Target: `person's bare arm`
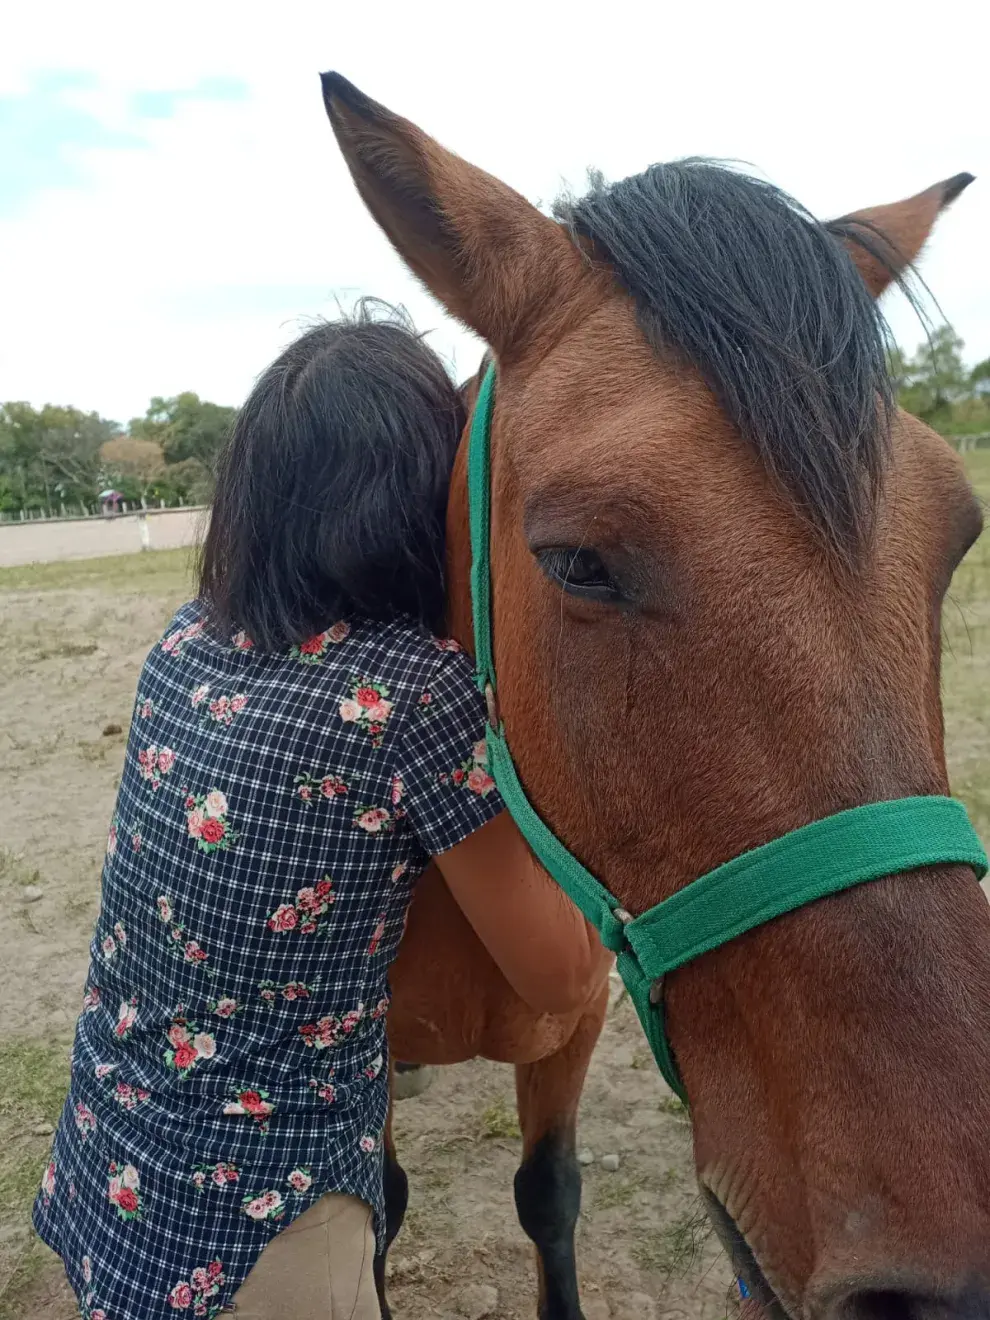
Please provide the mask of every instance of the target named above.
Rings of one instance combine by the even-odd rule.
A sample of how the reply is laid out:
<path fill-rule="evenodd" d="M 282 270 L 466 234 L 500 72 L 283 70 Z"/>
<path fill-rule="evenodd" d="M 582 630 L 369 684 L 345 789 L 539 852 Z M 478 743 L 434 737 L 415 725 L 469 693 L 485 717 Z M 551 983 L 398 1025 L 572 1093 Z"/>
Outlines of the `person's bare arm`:
<path fill-rule="evenodd" d="M 595 930 L 534 857 L 508 812 L 504 811 L 459 844 L 434 858 L 446 883 L 465 916 L 517 994 L 536 1011 L 564 1014 L 582 1007 L 605 979 L 612 955 L 603 947 Z"/>

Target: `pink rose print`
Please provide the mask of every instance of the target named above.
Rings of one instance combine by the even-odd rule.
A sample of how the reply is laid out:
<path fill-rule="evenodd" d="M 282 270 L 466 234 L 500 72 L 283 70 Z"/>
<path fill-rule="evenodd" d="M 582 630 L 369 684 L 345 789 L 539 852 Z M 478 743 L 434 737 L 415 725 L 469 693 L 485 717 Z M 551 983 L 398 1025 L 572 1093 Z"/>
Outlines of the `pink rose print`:
<path fill-rule="evenodd" d="M 55 1191 L 56 1169 L 56 1163 L 53 1158 L 47 1165 L 42 1177 L 41 1190 L 44 1205 L 47 1208 L 54 1196 Z"/>
<path fill-rule="evenodd" d="M 99 987 L 93 986 L 87 986 L 83 999 L 83 1012 L 90 1013 L 97 1011 L 100 1005 L 101 995 Z"/>
<path fill-rule="evenodd" d="M 394 867 L 391 874 L 391 879 L 392 883 L 397 883 L 408 871 L 408 862 L 401 862 Z"/>
<path fill-rule="evenodd" d="M 242 1202 L 242 1211 L 252 1219 L 277 1222 L 283 1218 L 286 1207 L 281 1193 L 275 1190 L 268 1190 L 256 1196 L 248 1195 Z"/>
<path fill-rule="evenodd" d="M 161 787 L 164 777 L 170 774 L 175 764 L 176 759 L 174 751 L 168 747 L 160 748 L 153 744 L 138 752 L 139 771 L 141 776 L 149 785 L 153 792 L 157 792 Z"/>
<path fill-rule="evenodd" d="M 76 1102 L 74 1109 L 74 1121 L 83 1142 L 87 1141 L 89 1137 L 97 1128 L 97 1120 L 92 1111 L 82 1102 Z"/>
<path fill-rule="evenodd" d="M 124 1110 L 133 1111 L 140 1104 L 150 1099 L 150 1092 L 145 1089 L 133 1086 L 124 1082 L 118 1081 L 115 1086 L 113 1098 Z"/>
<path fill-rule="evenodd" d="M 170 955 L 188 964 L 199 966 L 209 978 L 215 974 L 208 966 L 208 955 L 197 940 L 190 938 L 184 926 L 176 922 L 173 900 L 167 895 L 161 895 L 155 900 L 159 918 L 168 928 L 168 941 L 167 948 Z"/>
<path fill-rule="evenodd" d="M 341 720 L 346 723 L 355 723 L 369 735 L 373 748 L 380 748 L 383 743 L 385 726 L 393 710 L 393 704 L 388 700 L 389 690 L 384 684 L 359 677 L 352 677 L 350 697 L 341 702 L 338 709 Z"/>
<path fill-rule="evenodd" d="M 152 701 L 139 695 L 137 699 L 139 718 L 144 719 L 152 718 L 154 714 L 154 706 Z"/>
<path fill-rule="evenodd" d="M 389 996 L 382 997 L 371 1012 L 370 1016 L 372 1020 L 378 1020 L 387 1015 L 390 1003 Z"/>
<path fill-rule="evenodd" d="M 400 775 L 393 775 L 391 783 L 391 801 L 393 806 L 397 806 L 404 794 L 404 783 Z"/>
<path fill-rule="evenodd" d="M 246 634 L 243 630 L 239 630 L 232 636 L 232 645 L 236 650 L 245 651 L 250 651 L 253 647 L 253 642 Z"/>
<path fill-rule="evenodd" d="M 229 728 L 238 714 L 246 707 L 248 699 L 246 693 L 221 694 L 211 700 L 207 701 L 210 690 L 209 685 L 203 684 L 194 691 L 191 697 L 191 703 L 195 709 L 202 707 L 202 723 L 207 726 L 216 725 L 222 728 Z"/>
<path fill-rule="evenodd" d="M 115 855 L 117 847 L 118 829 L 118 821 L 115 816 L 109 828 L 106 849 L 106 857 L 111 858 Z"/>
<path fill-rule="evenodd" d="M 88 1286 L 92 1281 L 92 1267 L 90 1257 L 84 1256 L 81 1262 L 81 1268 L 84 1281 Z"/>
<path fill-rule="evenodd" d="M 177 1072 L 181 1080 L 185 1080 L 201 1059 L 209 1059 L 216 1055 L 216 1041 L 212 1034 L 200 1031 L 195 1023 L 188 1020 L 179 1009 L 166 1033 L 169 1048 L 164 1052 L 163 1059 L 168 1068 Z"/>
<path fill-rule="evenodd" d="M 472 791 L 480 796 L 486 796 L 495 785 L 494 781 L 483 767 L 476 767 L 467 774 L 467 787 Z"/>
<path fill-rule="evenodd" d="M 94 1067 L 94 1075 L 97 1081 L 103 1081 L 113 1073 L 119 1066 L 118 1064 L 102 1063 L 97 1063 Z"/>
<path fill-rule="evenodd" d="M 258 987 L 261 998 L 269 1009 L 273 1007 L 279 995 L 285 1000 L 290 1002 L 310 998 L 317 984 L 308 985 L 300 981 L 292 981 L 280 986 L 276 983 L 271 981 L 262 981 Z"/>
<path fill-rule="evenodd" d="M 377 1143 L 375 1138 L 371 1135 L 365 1134 L 359 1139 L 359 1148 L 366 1154 L 371 1154 L 376 1148 Z"/>
<path fill-rule="evenodd" d="M 127 941 L 125 928 L 122 923 L 118 921 L 114 925 L 113 929 L 117 942 L 119 948 L 123 949 L 126 945 Z"/>
<path fill-rule="evenodd" d="M 254 1120 L 261 1135 L 267 1135 L 270 1117 L 275 1110 L 275 1106 L 270 1101 L 266 1091 L 245 1087 L 236 1087 L 235 1097 L 225 1103 L 223 1110 L 224 1116 L 249 1116 Z"/>
<path fill-rule="evenodd" d="M 208 854 L 227 849 L 236 841 L 237 836 L 231 827 L 228 818 L 229 806 L 225 793 L 215 788 L 203 795 L 186 794 L 185 803 L 188 836 L 195 840 L 198 848 Z"/>
<path fill-rule="evenodd" d="M 385 808 L 362 806 L 357 809 L 354 818 L 354 823 L 369 834 L 377 835 L 390 834 L 395 830 L 396 821 Z"/>
<path fill-rule="evenodd" d="M 137 1169 L 131 1164 L 119 1165 L 115 1162 L 111 1162 L 109 1168 L 108 1199 L 116 1208 L 120 1218 L 127 1221 L 139 1219 L 141 1214 L 139 1175 Z"/>
<path fill-rule="evenodd" d="M 194 1168 L 191 1177 L 194 1187 L 201 1193 L 214 1188 L 223 1188 L 228 1185 L 233 1185 L 239 1181 L 240 1173 L 236 1165 L 228 1162 L 220 1162 L 214 1165 L 199 1165 Z"/>
<path fill-rule="evenodd" d="M 331 1048 L 337 1044 L 342 1036 L 351 1035 L 364 1018 L 365 1009 L 363 1004 L 359 1004 L 356 1008 L 349 1010 L 341 1020 L 332 1015 L 326 1015 L 315 1022 L 301 1025 L 298 1030 L 306 1045 L 318 1051 Z"/>
<path fill-rule="evenodd" d="M 175 1285 L 168 1295 L 168 1300 L 171 1306 L 175 1309 L 187 1309 L 192 1305 L 193 1295 L 190 1285 L 186 1282 L 181 1282 Z"/>
<path fill-rule="evenodd" d="M 345 1034 L 351 1034 L 364 1018 L 364 1004 L 359 1004 L 356 1008 L 351 1010 L 346 1013 L 341 1021 L 341 1028 Z"/>
<path fill-rule="evenodd" d="M 294 779 L 295 791 L 302 802 L 308 806 L 321 797 L 332 801 L 336 797 L 346 795 L 349 791 L 347 783 L 338 775 L 329 773 L 306 773 L 297 774 Z"/>
<path fill-rule="evenodd" d="M 440 651 L 456 653 L 460 652 L 462 648 L 456 640 L 449 638 L 445 639 L 433 638 L 434 644 Z"/>
<path fill-rule="evenodd" d="M 362 1071 L 362 1076 L 369 1081 L 376 1079 L 380 1074 L 384 1061 L 383 1056 L 380 1052 Z"/>
<path fill-rule="evenodd" d="M 116 942 L 112 936 L 106 936 L 101 943 L 101 951 L 106 962 L 111 961 L 117 950 Z"/>
<path fill-rule="evenodd" d="M 167 1295 L 168 1304 L 175 1310 L 187 1310 L 192 1306 L 194 1316 L 210 1319 L 218 1314 L 217 1304 L 211 1304 L 210 1299 L 216 1297 L 226 1280 L 221 1259 L 217 1258 L 204 1267 L 198 1267 L 192 1271 L 190 1281 L 183 1280 L 173 1285 Z"/>
<path fill-rule="evenodd" d="M 297 930 L 302 934 L 326 933 L 328 922 L 324 919 L 335 899 L 332 889 L 333 882 L 329 874 L 311 886 L 305 886 L 297 891 L 294 903 L 284 902 L 270 914 L 266 922 L 267 928 L 278 933 Z"/>
<path fill-rule="evenodd" d="M 330 646 L 341 643 L 350 633 L 350 625 L 345 621 L 339 621 L 330 628 L 300 644 L 290 648 L 290 656 L 303 663 L 318 664 L 322 662 Z"/>
<path fill-rule="evenodd" d="M 374 956 L 377 952 L 386 928 L 386 913 L 379 914 L 368 946 L 367 953 L 368 957 Z"/>
<path fill-rule="evenodd" d="M 298 922 L 298 916 L 295 908 L 289 904 L 281 904 L 269 917 L 267 923 L 271 931 L 282 932 L 293 930 Z"/>
<path fill-rule="evenodd" d="M 178 657 L 182 652 L 187 642 L 200 633 L 204 626 L 201 620 L 168 634 L 161 644 L 161 649 L 163 653 L 173 658 Z"/>
<path fill-rule="evenodd" d="M 334 1104 L 336 1100 L 336 1088 L 330 1080 L 321 1081 L 315 1078 L 310 1078 L 308 1084 L 317 1094 L 322 1099 L 328 1104 Z M 330 1077 L 333 1077 L 333 1070 L 331 1070 Z"/>
<path fill-rule="evenodd" d="M 124 1040 L 129 1037 L 136 1020 L 138 1001 L 135 995 L 130 1000 L 121 1002 L 118 1012 L 118 1020 L 113 1030 L 118 1039 Z"/>
<path fill-rule="evenodd" d="M 443 784 L 451 783 L 456 787 L 463 787 L 482 797 L 486 797 L 496 786 L 487 769 L 487 744 L 482 740 L 473 745 L 472 756 L 449 774 L 441 774 L 438 781 Z"/>
<path fill-rule="evenodd" d="M 291 1171 L 287 1177 L 287 1181 L 292 1190 L 301 1195 L 306 1193 L 312 1185 L 312 1177 L 311 1172 L 308 1168 L 298 1167 Z"/>
<path fill-rule="evenodd" d="M 301 1025 L 298 1030 L 306 1046 L 313 1048 L 317 1051 L 333 1047 L 339 1041 L 341 1030 L 341 1021 L 332 1015 L 326 1015 L 315 1022 Z"/>
<path fill-rule="evenodd" d="M 237 1002 L 233 997 L 227 996 L 223 996 L 215 1000 L 208 1001 L 208 1006 L 210 1011 L 217 1016 L 223 1019 L 229 1018 L 239 1011 L 239 1006 Z"/>

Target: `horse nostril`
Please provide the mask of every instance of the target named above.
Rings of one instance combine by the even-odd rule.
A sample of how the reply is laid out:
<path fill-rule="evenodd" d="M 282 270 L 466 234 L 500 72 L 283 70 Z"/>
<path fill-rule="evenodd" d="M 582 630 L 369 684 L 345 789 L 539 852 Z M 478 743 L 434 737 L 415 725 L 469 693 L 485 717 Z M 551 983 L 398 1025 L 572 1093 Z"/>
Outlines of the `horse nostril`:
<path fill-rule="evenodd" d="M 833 1313 L 833 1320 L 923 1320 L 916 1307 L 918 1300 L 905 1292 L 876 1290 L 864 1290 L 851 1293 L 845 1297 Z"/>
<path fill-rule="evenodd" d="M 990 1320 L 990 1291 L 975 1288 L 953 1296 L 941 1296 L 905 1290 L 863 1289 L 848 1293 L 827 1310 L 828 1320 Z"/>

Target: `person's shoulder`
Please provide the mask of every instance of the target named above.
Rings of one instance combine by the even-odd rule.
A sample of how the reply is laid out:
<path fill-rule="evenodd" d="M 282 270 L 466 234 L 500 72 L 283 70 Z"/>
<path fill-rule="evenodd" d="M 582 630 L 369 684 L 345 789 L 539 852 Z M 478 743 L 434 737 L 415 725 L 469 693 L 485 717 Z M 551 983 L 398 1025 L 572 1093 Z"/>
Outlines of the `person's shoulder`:
<path fill-rule="evenodd" d="M 200 634 L 205 626 L 199 603 L 194 599 L 180 606 L 166 627 L 161 637 L 151 651 L 160 650 L 167 655 L 179 649 L 184 644 Z"/>
<path fill-rule="evenodd" d="M 473 673 L 473 662 L 457 641 L 447 637 L 435 636 L 413 622 L 400 619 L 387 624 L 369 625 L 371 632 L 366 635 L 366 644 L 397 669 L 405 672 L 411 681 L 430 681 L 449 671 L 467 676 Z"/>

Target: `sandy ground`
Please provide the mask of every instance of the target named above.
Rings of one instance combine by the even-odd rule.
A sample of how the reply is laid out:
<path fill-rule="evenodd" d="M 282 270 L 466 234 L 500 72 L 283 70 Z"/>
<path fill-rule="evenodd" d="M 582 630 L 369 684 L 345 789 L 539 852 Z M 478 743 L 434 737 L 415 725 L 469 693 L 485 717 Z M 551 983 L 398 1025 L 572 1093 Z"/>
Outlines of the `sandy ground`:
<path fill-rule="evenodd" d="M 60 1072 L 79 1006 L 99 888 L 99 873 L 140 663 L 179 596 L 158 584 L 153 592 L 99 589 L 0 592 L 0 667 L 3 677 L 0 717 L 0 848 L 0 947 L 14 955 L 2 959 L 0 1002 L 17 1008 L 0 1018 L 0 1048 L 35 1044 L 55 1051 Z M 579 1228 L 579 1266 L 587 1320 L 649 1320 L 657 1314 L 715 1320 L 730 1309 L 730 1279 L 724 1258 L 700 1226 L 688 1127 L 656 1072 L 628 1002 L 615 1003 L 591 1068 L 582 1108 L 579 1142 L 596 1155 L 585 1171 L 584 1207 Z M 457 1314 L 466 1307 L 465 1289 L 481 1283 L 498 1289 L 497 1316 L 508 1319 L 535 1315 L 535 1271 L 530 1247 L 516 1221 L 511 1184 L 518 1158 L 511 1070 L 480 1061 L 441 1071 L 430 1091 L 397 1107 L 399 1153 L 411 1179 L 410 1213 L 391 1257 L 393 1309 L 400 1320 Z M 0 1206 L 0 1314 L 23 1320 L 68 1320 L 77 1314 L 57 1260 L 29 1238 L 24 1204 Z M 44 1130 L 61 1102 L 56 1092 L 27 1102 L 1 1134 L 9 1152 L 41 1165 L 49 1142 Z M 599 1158 L 609 1152 L 621 1156 L 618 1172 L 603 1170 Z"/>

